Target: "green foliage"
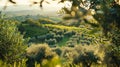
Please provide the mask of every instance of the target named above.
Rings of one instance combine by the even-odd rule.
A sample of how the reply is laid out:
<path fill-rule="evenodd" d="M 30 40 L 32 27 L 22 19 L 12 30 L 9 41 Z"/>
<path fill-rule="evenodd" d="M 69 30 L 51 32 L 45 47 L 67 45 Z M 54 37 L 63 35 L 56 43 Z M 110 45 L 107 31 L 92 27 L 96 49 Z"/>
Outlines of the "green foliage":
<path fill-rule="evenodd" d="M 66 59 L 65 60 L 68 62 L 70 62 L 74 59 L 72 58 L 75 58 L 78 54 L 76 50 L 73 49 L 75 48 L 67 47 L 63 47 L 63 50 L 62 57 Z M 66 60 L 67 59 L 69 60 Z"/>
<path fill-rule="evenodd" d="M 25 33 L 25 37 L 34 37 L 46 34 L 47 32 L 48 34 L 48 29 L 43 27 L 40 23 L 32 19 L 29 19 L 25 21 L 19 25 L 19 31 L 20 29 L 21 33 Z"/>
<path fill-rule="evenodd" d="M 112 33 L 111 38 L 112 36 L 112 41 L 111 39 L 112 43 L 112 44 L 108 46 L 107 50 L 109 51 L 106 51 L 106 55 L 105 60 L 107 64 L 107 65 L 112 66 L 112 65 L 115 66 L 120 66 L 120 62 L 119 64 L 120 60 L 120 42 L 119 44 L 120 40 L 120 34 L 119 36 L 120 32 L 119 30 L 114 30 Z"/>
<path fill-rule="evenodd" d="M 36 60 L 36 62 L 41 64 L 41 66 L 43 62 L 44 64 L 44 60 L 50 60 L 56 56 L 56 53 L 52 51 L 50 47 L 48 45 L 44 44 L 39 44 L 35 45 L 31 45 L 28 49 L 27 47 L 27 54 L 28 62 L 27 60 L 28 67 L 34 66 L 35 62 Z"/>
<path fill-rule="evenodd" d="M 62 52 L 62 49 L 59 47 L 55 47 L 57 48 L 52 48 L 52 51 L 57 52 L 55 53 L 59 56 L 61 56 Z"/>
<path fill-rule="evenodd" d="M 61 47 L 66 45 L 66 42 L 71 38 L 69 37 L 65 37 L 58 43 L 59 47 L 60 45 Z"/>
<path fill-rule="evenodd" d="M 25 37 L 33 37 L 43 35 L 47 33 L 49 31 L 47 29 L 42 27 L 32 26 L 25 24 L 24 24 L 20 26 L 19 29 L 22 33 L 26 32 L 25 35 Z"/>
<path fill-rule="evenodd" d="M 54 33 L 50 33 L 46 34 L 46 39 L 49 39 L 54 38 Z"/>
<path fill-rule="evenodd" d="M 105 53 L 111 53 L 108 55 L 112 55 L 111 59 L 115 60 L 116 61 L 113 61 L 113 63 L 115 62 L 115 64 L 117 64 L 112 66 L 119 66 L 119 60 L 116 60 L 116 59 L 120 58 L 119 53 L 120 53 L 119 48 L 120 47 L 119 43 L 120 41 L 119 37 L 120 33 L 119 35 L 120 23 L 119 24 L 120 18 L 119 20 L 120 16 L 120 5 L 119 0 L 71 0 L 72 4 L 71 2 L 72 5 L 70 9 L 68 10 L 66 7 L 64 10 L 65 12 L 73 17 L 75 17 L 71 19 L 75 19 L 83 21 L 93 26 L 97 27 L 101 27 L 103 31 L 105 37 L 106 36 L 110 41 L 111 39 L 111 44 L 113 45 L 110 45 L 106 51 L 108 51 Z M 93 18 L 97 21 L 97 25 L 92 22 L 96 22 L 95 21 L 91 22 L 87 22 L 89 21 L 84 17 L 88 16 L 90 16 L 88 15 L 93 16 Z M 61 2 L 65 2 L 67 0 L 61 0 Z M 94 14 L 91 14 L 91 12 L 94 12 Z M 83 12 L 80 14 L 78 13 Z M 67 17 L 70 19 L 72 18 Z M 80 5 L 81 3 L 82 5 L 82 6 Z M 89 11 L 92 10 L 94 11 Z M 86 11 L 83 11 L 84 10 Z M 88 13 L 85 13 L 86 12 Z"/>
<path fill-rule="evenodd" d="M 55 40 L 57 39 L 48 39 L 50 40 L 46 40 L 44 41 L 50 45 L 55 45 L 57 41 Z"/>
<path fill-rule="evenodd" d="M 85 52 L 84 54 L 80 54 L 78 57 L 74 58 L 73 63 L 78 64 L 81 62 L 83 66 L 89 67 L 93 64 L 91 63 L 98 63 L 96 62 L 100 59 L 96 56 L 95 56 L 93 52 Z"/>
<path fill-rule="evenodd" d="M 45 60 L 45 58 L 42 64 L 42 66 L 38 63 L 36 61 L 35 64 L 34 63 L 35 66 L 34 67 L 62 67 L 61 66 L 59 57 L 54 57 L 54 58 L 50 60 Z M 24 59 L 20 62 L 14 62 L 13 64 L 9 64 L 5 62 L 1 61 L 0 62 L 0 67 L 29 67 L 26 65 L 26 61 L 28 60 Z M 32 67 L 34 66 L 30 66 L 31 67 Z"/>
<path fill-rule="evenodd" d="M 109 32 L 111 33 L 112 30 L 114 30 L 114 27 L 119 28 L 120 28 L 119 17 L 120 19 L 120 12 L 119 14 L 120 10 L 120 5 L 119 1 L 115 0 L 105 0 L 107 1 L 101 0 L 96 0 L 98 1 L 94 0 L 83 0 L 85 1 L 81 0 L 71 0 L 72 3 L 70 4 L 72 5 L 70 9 L 65 7 L 64 10 L 67 14 L 68 16 L 68 14 L 73 17 L 75 18 L 69 18 L 71 19 L 75 19 L 79 21 L 83 21 L 93 26 L 98 27 L 102 27 L 103 31 L 103 32 L 105 35 L 106 37 Z M 90 21 L 90 19 L 88 18 L 90 18 L 93 17 L 93 19 L 97 20 L 95 21 Z M 62 3 L 67 1 L 65 0 L 61 0 Z M 94 14 L 91 13 L 94 12 Z M 98 21 L 97 22 L 97 23 L 94 22 Z M 88 15 L 89 17 L 87 17 Z"/>
<path fill-rule="evenodd" d="M 4 20 L 0 19 L 0 59 L 2 59 L 2 60 L 7 62 L 8 63 L 12 63 L 12 62 L 21 60 L 22 57 L 23 59 L 26 47 L 26 42 L 24 38 L 23 40 L 23 35 L 21 35 L 16 26 L 17 26 L 16 23 L 16 22 L 8 20 Z"/>
<path fill-rule="evenodd" d="M 36 31 L 39 31 L 35 28 L 37 27 L 34 28 L 35 25 L 39 26 L 40 24 L 44 24 L 41 26 L 43 26 L 50 30 L 49 34 L 42 36 L 37 36 L 40 32 L 37 33 L 38 32 L 32 31 L 27 34 L 32 33 L 30 36 L 32 36 L 32 34 L 35 34 L 36 37 L 31 38 L 35 41 L 38 39 L 42 41 L 46 41 L 47 43 L 51 45 L 56 44 L 56 42 L 60 42 L 59 43 L 64 45 L 66 41 L 67 41 L 69 48 L 64 48 L 63 55 L 63 57 L 71 60 L 75 59 L 74 60 L 73 62 L 77 64 L 78 63 L 82 63 L 82 65 L 89 67 L 90 67 L 92 63 L 97 63 L 98 59 L 99 59 L 97 55 L 95 55 L 96 52 L 100 52 L 98 55 L 101 53 L 100 50 L 92 50 L 95 52 L 88 51 L 82 50 L 79 46 L 79 49 L 78 50 L 75 46 L 75 44 L 79 43 L 80 45 L 84 45 L 88 49 L 92 49 L 93 47 L 93 46 L 89 48 L 85 44 L 89 45 L 93 44 L 95 46 L 94 44 L 99 45 L 103 44 L 102 47 L 101 52 L 102 50 L 104 54 L 106 52 L 105 60 L 108 60 L 105 62 L 109 65 L 110 64 L 114 64 L 111 66 L 118 67 L 119 67 L 120 57 L 120 31 L 120 22 L 119 24 L 120 18 L 120 3 L 118 3 L 119 0 L 60 0 L 59 4 L 60 3 L 63 3 L 67 1 L 70 1 L 71 3 L 70 9 L 65 7 L 63 9 L 67 15 L 66 15 L 62 18 L 65 20 L 69 20 L 72 22 L 68 23 L 66 21 L 66 24 L 62 23 L 64 25 L 57 25 L 53 24 L 53 22 L 48 19 L 40 19 L 39 22 L 35 22 L 32 20 L 27 21 L 30 22 L 30 26 L 33 26 L 32 28 L 27 27 L 29 28 L 26 30 L 29 30 L 36 29 Z M 42 3 L 46 1 L 45 0 L 41 0 L 40 2 L 33 2 L 33 4 L 37 4 L 39 3 L 40 7 L 42 7 Z M 53 33 L 53 30 L 51 29 L 56 29 L 65 30 L 67 31 L 54 31 L 54 34 L 50 34 Z M 104 37 L 105 35 L 107 39 L 111 41 L 111 43 L 107 43 L 107 41 L 104 41 Z M 103 30 L 104 36 L 102 36 L 101 31 L 98 31 L 102 29 Z M 85 23 L 83 27 L 81 27 L 82 22 Z M 104 51 L 104 47 L 107 45 L 107 49 Z M 11 0 L 7 0 L 10 1 L 12 3 L 16 3 Z M 90 29 L 91 27 L 92 25 L 95 29 Z M 76 31 L 78 34 L 80 35 L 76 35 Z M 34 61 L 34 59 L 32 56 L 32 60 Z M 72 57 L 76 57 L 78 59 L 76 59 Z M 77 26 L 78 27 L 73 27 L 73 26 Z M 26 27 L 23 27 L 26 29 L 27 25 Z M 74 21 L 70 20 L 73 19 Z M 46 61 L 47 60 L 43 61 L 46 62 Z M 68 26 L 63 26 L 66 25 Z M 34 33 L 31 32 L 36 32 Z M 111 44 L 113 45 L 108 45 Z M 70 66 L 69 64 L 67 65 Z M 90 24 L 91 26 L 89 26 Z M 44 34 L 46 34 L 45 32 Z M 82 48 L 84 48 L 83 46 Z M 100 46 L 99 48 L 101 48 Z M 60 43 L 61 42 L 63 43 Z M 59 54 L 59 51 L 58 52 Z M 71 66 L 72 67 L 72 64 Z"/>
<path fill-rule="evenodd" d="M 63 36 L 61 35 L 56 35 L 55 38 L 57 42 L 60 42 L 63 38 Z"/>
<path fill-rule="evenodd" d="M 9 64 L 5 62 L 1 61 L 0 62 L 0 67 L 26 67 L 26 59 L 22 59 L 22 61 L 18 62 L 14 62 L 13 64 Z"/>

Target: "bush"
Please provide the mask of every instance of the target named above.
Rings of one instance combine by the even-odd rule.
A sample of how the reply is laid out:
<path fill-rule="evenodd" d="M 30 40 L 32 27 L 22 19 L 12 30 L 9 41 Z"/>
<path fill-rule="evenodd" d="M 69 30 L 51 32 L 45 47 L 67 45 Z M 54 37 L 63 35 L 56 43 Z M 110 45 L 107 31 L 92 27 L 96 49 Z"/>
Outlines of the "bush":
<path fill-rule="evenodd" d="M 91 63 L 98 63 L 96 62 L 100 59 L 96 56 L 95 56 L 93 52 L 89 51 L 90 52 L 85 52 L 82 54 L 83 53 L 79 54 L 79 56 L 75 58 L 74 58 L 73 62 L 74 64 L 78 64 L 82 63 L 82 65 L 86 67 L 89 67 L 93 64 Z"/>
<path fill-rule="evenodd" d="M 62 57 L 66 59 L 70 59 L 68 61 L 70 60 L 74 60 L 72 59 L 78 56 L 77 50 L 76 52 L 74 49 L 74 48 L 69 47 L 65 47 L 61 49 L 63 49 Z"/>
<path fill-rule="evenodd" d="M 54 38 L 54 33 L 50 33 L 46 34 L 46 39 L 49 39 Z"/>
<path fill-rule="evenodd" d="M 22 35 L 20 33 L 16 27 L 16 22 L 15 22 L 8 20 L 4 21 L 6 20 L 0 20 L 0 59 L 2 59 L 4 61 L 11 63 L 15 61 L 17 61 L 21 60 L 21 57 L 22 59 L 24 55 L 23 55 L 25 52 L 26 47 L 25 42 L 25 40 L 24 40 Z"/>
<path fill-rule="evenodd" d="M 64 32 L 61 30 L 57 30 L 56 33 L 58 35 L 62 35 Z"/>
<path fill-rule="evenodd" d="M 28 48 L 27 49 L 27 54 L 28 62 L 27 60 L 28 67 L 34 66 L 35 62 L 36 60 L 36 62 L 41 64 L 43 61 L 43 60 L 47 59 L 45 60 L 49 60 L 56 56 L 56 53 L 52 51 L 50 47 L 48 45 L 44 44 L 40 44 L 36 45 L 32 45 Z"/>
<path fill-rule="evenodd" d="M 57 35 L 53 37 L 55 38 L 57 42 L 60 42 L 63 38 L 63 36 L 61 35 Z"/>
<path fill-rule="evenodd" d="M 119 67 L 120 65 L 120 30 L 118 29 L 117 31 L 116 29 L 111 32 L 111 37 L 110 35 L 112 44 L 108 46 L 105 52 L 106 54 L 105 58 L 105 62 L 106 62 L 108 66 L 113 67 Z"/>
<path fill-rule="evenodd" d="M 62 49 L 60 47 L 57 47 L 52 49 L 55 53 L 56 52 L 57 55 L 60 56 L 61 56 L 62 52 Z"/>
<path fill-rule="evenodd" d="M 106 66 L 113 67 L 119 67 L 120 65 L 120 49 L 119 51 L 120 47 L 120 46 L 118 47 L 114 46 L 116 45 L 112 46 L 114 45 L 110 45 L 107 47 L 107 51 L 104 52 L 106 52 L 105 55 L 104 59 L 106 64 L 108 65 Z M 111 49 L 112 47 L 112 51 Z"/>
<path fill-rule="evenodd" d="M 48 45 L 55 45 L 57 41 L 55 40 L 57 39 L 48 39 L 50 40 L 45 40 Z"/>
<path fill-rule="evenodd" d="M 106 64 L 107 64 L 108 67 L 119 67 L 120 65 L 120 61 L 119 57 L 115 56 L 115 52 L 113 51 L 106 53 L 105 59 L 104 59 Z"/>
<path fill-rule="evenodd" d="M 69 37 L 76 34 L 76 32 L 72 31 L 68 31 L 64 33 L 64 37 L 65 36 Z"/>

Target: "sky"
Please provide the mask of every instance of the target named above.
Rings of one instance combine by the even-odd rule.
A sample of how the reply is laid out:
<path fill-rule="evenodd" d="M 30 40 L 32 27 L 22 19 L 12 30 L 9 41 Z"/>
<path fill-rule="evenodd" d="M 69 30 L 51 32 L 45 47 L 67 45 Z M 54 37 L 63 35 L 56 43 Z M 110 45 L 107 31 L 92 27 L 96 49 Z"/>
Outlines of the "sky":
<path fill-rule="evenodd" d="M 41 0 L 13 0 L 18 4 L 14 4 L 14 5 L 9 2 L 6 0 L 0 0 L 0 9 L 1 11 L 4 5 L 5 7 L 6 3 L 8 7 L 7 6 L 6 11 L 13 11 L 17 10 L 15 11 L 24 10 L 31 10 L 38 9 L 39 10 L 40 9 L 39 5 L 32 5 L 32 2 L 35 1 L 39 2 Z M 54 1 L 50 0 L 46 0 L 47 2 L 51 2 L 49 3 L 51 4 L 43 3 L 43 10 L 48 11 L 53 11 L 56 10 L 54 11 L 59 10 L 63 7 L 68 5 L 65 5 L 70 3 L 67 3 L 67 2 L 63 4 L 64 3 L 59 3 L 58 5 L 58 1 L 60 0 Z M 33 6 L 30 6 L 31 5 Z M 9 8 L 9 6 L 10 6 L 10 7 Z"/>
<path fill-rule="evenodd" d="M 31 2 L 36 1 L 34 2 L 39 2 L 41 0 L 12 0 L 14 1 L 19 5 L 29 5 Z M 7 1 L 8 3 L 8 0 L 7 0 L 0 0 L 0 5 L 5 5 Z M 53 1 L 51 0 L 45 0 L 51 2 Z M 11 5 L 9 2 L 8 5 Z"/>

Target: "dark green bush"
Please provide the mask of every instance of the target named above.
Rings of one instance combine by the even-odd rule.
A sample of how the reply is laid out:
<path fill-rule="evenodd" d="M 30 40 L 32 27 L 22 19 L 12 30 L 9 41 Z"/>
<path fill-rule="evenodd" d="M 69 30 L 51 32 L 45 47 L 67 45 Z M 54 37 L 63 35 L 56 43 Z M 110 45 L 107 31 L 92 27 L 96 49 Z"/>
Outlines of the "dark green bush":
<path fill-rule="evenodd" d="M 63 38 L 63 36 L 61 35 L 57 35 L 53 37 L 55 38 L 57 42 L 60 42 Z"/>
<path fill-rule="evenodd" d="M 62 49 L 60 47 L 57 47 L 52 49 L 55 53 L 56 52 L 57 55 L 60 56 L 61 56 L 62 52 Z"/>
<path fill-rule="evenodd" d="M 119 67 L 120 65 L 120 60 L 118 56 L 117 57 L 115 53 L 117 52 L 111 51 L 109 52 L 107 52 L 104 59 L 106 64 L 107 64 L 108 67 Z"/>
<path fill-rule="evenodd" d="M 49 39 L 54 38 L 54 33 L 50 33 L 46 34 L 46 39 Z"/>
<path fill-rule="evenodd" d="M 65 33 L 61 30 L 57 30 L 56 33 L 57 35 L 61 35 Z"/>
<path fill-rule="evenodd" d="M 94 56 L 94 52 L 88 51 L 89 52 L 80 53 L 77 58 L 76 56 L 73 61 L 73 64 L 78 64 L 82 63 L 82 65 L 86 67 L 90 67 L 92 64 L 93 63 L 97 63 L 97 62 L 99 59 L 100 58 L 95 55 Z"/>
<path fill-rule="evenodd" d="M 50 40 L 45 40 L 45 42 L 49 45 L 55 45 L 57 43 L 56 39 L 48 39 Z"/>

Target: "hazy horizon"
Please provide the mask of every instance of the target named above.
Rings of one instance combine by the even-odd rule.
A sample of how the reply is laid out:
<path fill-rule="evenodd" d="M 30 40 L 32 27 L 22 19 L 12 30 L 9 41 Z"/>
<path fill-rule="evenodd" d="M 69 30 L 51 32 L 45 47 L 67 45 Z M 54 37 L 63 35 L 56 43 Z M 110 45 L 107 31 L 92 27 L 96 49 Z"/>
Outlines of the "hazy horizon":
<path fill-rule="evenodd" d="M 0 0 L 0 10 L 7 11 L 13 11 L 26 10 L 32 10 L 36 9 L 37 10 L 41 10 L 39 4 L 33 5 L 31 4 L 33 3 L 28 0 L 14 0 L 18 3 L 16 4 L 12 4 L 8 2 L 5 0 Z M 48 4 L 44 2 L 43 5 L 43 10 L 46 11 L 54 11 L 59 10 L 67 4 L 68 4 L 68 2 L 62 3 L 58 3 L 57 1 L 47 0 L 47 2 L 51 3 L 49 4 Z M 4 8 L 5 4 L 7 6 L 5 10 L 1 9 Z M 37 1 L 39 0 L 35 0 L 33 1 Z M 30 6 L 31 5 L 33 6 Z"/>
<path fill-rule="evenodd" d="M 37 14 L 43 15 L 47 15 L 50 16 L 48 15 L 53 16 L 51 15 L 56 16 L 57 16 L 57 13 L 62 7 L 67 6 L 68 6 L 68 3 L 70 6 L 70 2 L 60 3 L 56 2 L 58 1 L 46 0 L 50 2 L 50 4 L 43 3 L 43 8 L 41 9 L 39 5 L 39 4 L 34 5 L 30 6 L 31 5 L 29 1 L 28 3 L 29 0 L 14 0 L 19 3 L 15 4 L 13 4 L 7 3 L 6 7 L 7 6 L 5 10 L 3 9 L 7 0 L 1 0 L 0 3 L 0 11 L 5 12 L 3 13 L 7 12 L 8 16 L 10 12 L 10 15 L 14 14 L 13 15 L 17 14 L 15 15 L 20 14 L 18 15 L 22 14 L 20 15 L 26 14 L 24 15 L 29 14 L 31 14 L 29 13 L 34 14 L 35 12 L 35 16 Z M 39 0 L 35 0 L 37 1 Z M 25 14 L 24 12 L 25 10 Z"/>

